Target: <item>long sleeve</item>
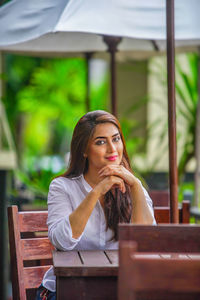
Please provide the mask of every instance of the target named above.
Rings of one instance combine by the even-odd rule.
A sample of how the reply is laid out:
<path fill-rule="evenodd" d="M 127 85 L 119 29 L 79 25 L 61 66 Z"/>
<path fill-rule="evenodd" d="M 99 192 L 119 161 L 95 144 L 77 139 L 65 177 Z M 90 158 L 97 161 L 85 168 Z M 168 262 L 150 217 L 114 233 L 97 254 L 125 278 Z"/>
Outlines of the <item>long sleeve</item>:
<path fill-rule="evenodd" d="M 142 186 L 144 194 L 146 199 L 147 204 L 150 210 L 153 217 L 153 225 L 156 225 L 156 221 L 154 215 L 153 203 L 152 200 L 149 195 L 145 188 Z M 142 185 L 142 183 L 140 184 Z"/>
<path fill-rule="evenodd" d="M 58 178 L 53 180 L 50 186 L 48 196 L 48 222 L 47 220 L 48 228 L 48 232 L 49 238 L 54 246 L 58 249 L 63 251 L 68 250 L 72 250 L 77 244 L 80 240 L 82 235 L 77 239 L 72 238 L 72 233 L 71 226 L 69 220 L 69 215 L 73 212 L 71 201 L 70 199 L 69 186 L 64 183 L 65 178 Z"/>

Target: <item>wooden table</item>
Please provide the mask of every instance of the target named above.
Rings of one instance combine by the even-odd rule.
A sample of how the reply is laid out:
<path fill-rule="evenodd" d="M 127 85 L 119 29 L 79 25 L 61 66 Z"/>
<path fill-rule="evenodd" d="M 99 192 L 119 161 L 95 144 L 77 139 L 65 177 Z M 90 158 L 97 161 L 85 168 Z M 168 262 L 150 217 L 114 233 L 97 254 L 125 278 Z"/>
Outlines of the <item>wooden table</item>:
<path fill-rule="evenodd" d="M 64 252 L 58 251 L 54 251 L 53 258 L 54 272 L 56 276 L 56 280 L 57 300 L 65 300 L 71 299 L 75 300 L 79 299 L 81 300 L 88 299 L 86 300 L 95 299 L 104 300 L 117 299 L 117 288 L 118 266 L 118 250 L 113 250 L 105 251 L 99 250 L 97 251 L 70 251 Z M 200 253 L 153 253 L 137 252 L 136 257 L 147 258 L 167 259 L 171 258 L 190 259 L 200 259 Z"/>
<path fill-rule="evenodd" d="M 64 252 L 58 251 L 54 251 L 53 258 L 54 272 L 56 276 L 56 280 L 57 300 L 72 300 L 97 299 L 101 300 L 108 299 L 108 300 L 117 299 L 117 286 L 118 264 L 118 250 L 112 250 L 104 251 L 98 250 L 100 251 L 70 251 Z"/>

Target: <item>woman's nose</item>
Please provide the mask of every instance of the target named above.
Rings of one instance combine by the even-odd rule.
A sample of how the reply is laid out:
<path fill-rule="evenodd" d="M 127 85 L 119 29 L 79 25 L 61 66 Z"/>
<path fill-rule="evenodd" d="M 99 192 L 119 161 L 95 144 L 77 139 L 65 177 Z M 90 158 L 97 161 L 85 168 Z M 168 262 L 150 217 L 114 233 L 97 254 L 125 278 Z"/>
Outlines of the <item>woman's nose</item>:
<path fill-rule="evenodd" d="M 108 152 L 113 153 L 111 152 L 115 152 L 116 148 L 114 144 L 115 143 L 110 142 L 106 145 L 108 145 Z"/>

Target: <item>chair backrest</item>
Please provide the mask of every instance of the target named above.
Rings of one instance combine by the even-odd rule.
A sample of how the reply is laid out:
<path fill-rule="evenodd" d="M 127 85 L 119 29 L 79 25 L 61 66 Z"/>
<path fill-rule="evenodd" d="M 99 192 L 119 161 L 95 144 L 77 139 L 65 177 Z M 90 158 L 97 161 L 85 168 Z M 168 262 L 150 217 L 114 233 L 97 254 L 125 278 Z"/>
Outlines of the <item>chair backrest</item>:
<path fill-rule="evenodd" d="M 154 206 L 154 213 L 157 224 L 170 223 L 170 207 L 168 206 Z M 188 224 L 190 221 L 190 202 L 187 200 L 183 200 L 182 204 L 179 207 L 179 223 L 183 223 Z"/>
<path fill-rule="evenodd" d="M 48 270 L 52 261 L 52 251 L 53 247 L 50 242 L 47 236 L 47 227 L 46 223 L 47 219 L 47 211 L 37 211 L 19 212 L 17 206 L 8 207 L 8 216 L 9 238 L 10 249 L 11 267 L 12 287 L 14 300 L 20 300 L 33 299 L 30 297 L 34 297 L 34 293 L 29 293 L 29 296 L 27 297 L 28 290 L 33 291 L 32 289 L 35 289 L 41 284 L 44 273 Z"/>
<path fill-rule="evenodd" d="M 150 189 L 149 194 L 153 202 L 154 212 L 156 220 L 158 224 L 163 223 L 170 223 L 170 199 L 169 190 L 151 190 Z M 179 206 L 179 223 L 189 223 L 190 219 L 190 201 L 188 200 L 183 200 L 182 205 Z"/>
<path fill-rule="evenodd" d="M 169 191 L 167 190 L 151 190 L 148 192 L 153 202 L 154 207 L 157 206 L 169 206 L 170 202 Z"/>
<path fill-rule="evenodd" d="M 120 243 L 119 248 L 119 266 L 118 289 L 118 300 L 155 299 L 160 299 L 164 300 L 169 299 L 200 299 L 200 259 L 191 259 L 181 258 L 176 255 L 171 258 L 152 257 L 150 258 L 144 256 L 146 255 L 141 256 L 137 255 L 137 243 L 135 243 L 130 241 L 126 242 L 125 241 Z"/>
<path fill-rule="evenodd" d="M 119 231 L 119 241 L 136 241 L 138 244 L 138 251 L 147 252 L 200 252 L 200 225 L 185 225 L 181 224 L 177 225 L 173 224 L 149 225 L 124 224 L 120 224 L 118 229 Z"/>

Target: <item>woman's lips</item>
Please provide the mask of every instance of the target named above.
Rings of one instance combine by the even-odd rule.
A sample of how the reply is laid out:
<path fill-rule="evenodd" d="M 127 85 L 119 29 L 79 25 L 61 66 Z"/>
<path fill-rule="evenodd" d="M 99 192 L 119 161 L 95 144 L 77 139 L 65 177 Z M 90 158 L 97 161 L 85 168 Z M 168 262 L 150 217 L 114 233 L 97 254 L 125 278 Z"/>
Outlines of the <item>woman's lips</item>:
<path fill-rule="evenodd" d="M 106 158 L 110 161 L 115 161 L 116 160 L 118 156 L 116 155 L 114 156 L 110 156 Z"/>

